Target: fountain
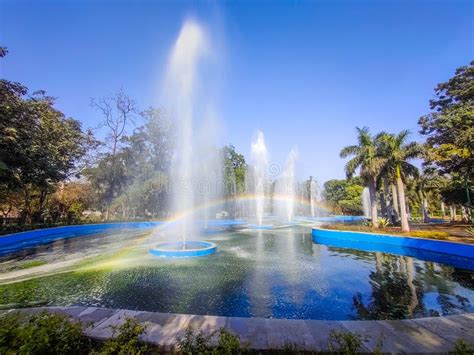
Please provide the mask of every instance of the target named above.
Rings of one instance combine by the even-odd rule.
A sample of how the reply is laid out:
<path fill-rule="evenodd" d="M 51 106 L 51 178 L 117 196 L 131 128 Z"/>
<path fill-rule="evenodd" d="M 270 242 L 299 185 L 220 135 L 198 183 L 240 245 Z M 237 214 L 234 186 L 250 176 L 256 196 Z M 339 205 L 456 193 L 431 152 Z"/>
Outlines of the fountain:
<path fill-rule="evenodd" d="M 371 218 L 371 206 L 370 195 L 368 187 L 364 187 L 362 195 L 362 203 L 363 207 L 364 215 L 366 218 Z"/>
<path fill-rule="evenodd" d="M 178 257 L 207 255 L 216 251 L 215 244 L 202 241 L 189 241 L 188 236 L 194 236 L 198 235 L 196 214 L 197 206 L 207 204 L 219 194 L 220 162 L 218 151 L 212 143 L 215 135 L 216 124 L 206 116 L 197 123 L 196 112 L 203 112 L 202 108 L 195 108 L 197 102 L 195 88 L 199 72 L 198 65 L 203 57 L 208 53 L 208 40 L 201 26 L 192 20 L 187 20 L 184 24 L 172 50 L 165 77 L 164 90 L 168 105 L 171 109 L 176 123 L 176 150 L 170 171 L 172 187 L 172 206 L 177 217 L 174 222 L 167 225 L 167 231 L 162 233 L 176 239 L 176 235 L 180 235 L 181 241 L 161 242 L 149 251 L 154 255 Z M 210 210 L 203 208 L 199 216 L 204 219 L 206 225 Z M 197 132 L 196 127 L 201 128 Z M 201 97 L 199 102 L 203 101 Z"/>
<path fill-rule="evenodd" d="M 285 219 L 289 224 L 293 221 L 295 210 L 296 187 L 295 164 L 296 166 L 297 153 L 296 149 L 292 149 L 289 154 L 287 159 L 285 168 L 282 174 L 278 179 L 276 183 L 275 190 L 277 194 L 276 206 L 277 213 L 280 217 Z"/>
<path fill-rule="evenodd" d="M 254 185 L 255 213 L 257 221 L 257 225 L 252 225 L 253 228 L 258 228 L 262 229 L 271 228 L 271 225 L 263 225 L 263 219 L 266 202 L 266 192 L 268 160 L 268 152 L 266 146 L 263 132 L 258 131 L 255 141 L 251 144 L 251 155 L 253 167 Z"/>
<path fill-rule="evenodd" d="M 314 218 L 316 215 L 315 207 L 317 200 L 316 202 L 317 194 L 317 184 L 315 180 L 314 180 L 312 176 L 310 176 L 309 185 L 309 192 L 310 208 L 310 212 L 312 217 Z"/>

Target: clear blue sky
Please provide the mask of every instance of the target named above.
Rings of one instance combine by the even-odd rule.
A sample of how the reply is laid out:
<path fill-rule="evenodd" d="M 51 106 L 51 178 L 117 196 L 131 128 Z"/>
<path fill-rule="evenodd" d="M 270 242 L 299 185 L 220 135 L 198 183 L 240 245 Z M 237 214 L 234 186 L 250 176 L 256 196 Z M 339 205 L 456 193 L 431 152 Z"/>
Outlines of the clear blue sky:
<path fill-rule="evenodd" d="M 416 135 L 418 117 L 429 110 L 428 104 L 436 84 L 449 78 L 457 67 L 464 65 L 474 58 L 473 39 L 473 1 L 259 1 L 257 5 L 250 1 L 84 1 L 0 0 L 0 44 L 9 47 L 10 54 L 1 62 L 1 77 L 25 83 L 31 90 L 43 89 L 58 98 L 57 106 L 67 114 L 82 121 L 86 127 L 96 127 L 100 117 L 89 105 L 90 98 L 109 94 L 121 87 L 135 99 L 142 108 L 161 105 L 158 90 L 169 51 L 184 20 L 190 15 L 207 27 L 212 37 L 219 42 L 218 49 L 222 58 L 221 78 L 216 103 L 223 127 L 222 143 L 232 143 L 248 157 L 252 135 L 258 129 L 264 130 L 273 160 L 284 162 L 287 152 L 295 145 L 299 150 L 299 176 L 315 175 L 320 181 L 344 176 L 344 162 L 337 156 L 342 147 L 355 141 L 354 126 L 369 126 L 373 132 L 411 129 Z"/>

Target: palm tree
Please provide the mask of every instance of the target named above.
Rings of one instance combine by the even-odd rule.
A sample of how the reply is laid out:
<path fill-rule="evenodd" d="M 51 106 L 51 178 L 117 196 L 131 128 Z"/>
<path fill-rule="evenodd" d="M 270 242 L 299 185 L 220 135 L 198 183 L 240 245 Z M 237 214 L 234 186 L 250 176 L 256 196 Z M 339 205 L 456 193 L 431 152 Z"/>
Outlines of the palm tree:
<path fill-rule="evenodd" d="M 383 170 L 387 172 L 396 183 L 397 193 L 399 202 L 401 226 L 403 232 L 409 232 L 408 215 L 407 215 L 405 194 L 403 178 L 407 176 L 418 176 L 418 169 L 407 161 L 415 158 L 420 157 L 423 151 L 422 146 L 415 142 L 407 143 L 407 140 L 410 134 L 409 130 L 405 130 L 396 135 L 392 134 L 382 133 L 378 135 L 379 149 L 379 154 L 385 161 Z"/>
<path fill-rule="evenodd" d="M 376 179 L 384 165 L 384 161 L 378 154 L 379 150 L 378 148 L 377 137 L 373 137 L 369 132 L 368 127 L 361 128 L 357 127 L 358 137 L 358 144 L 345 147 L 341 150 L 340 154 L 341 158 L 345 158 L 349 156 L 355 156 L 346 163 L 345 169 L 347 177 L 351 178 L 359 167 L 360 169 L 360 175 L 367 184 L 369 190 L 371 205 L 371 213 L 372 227 L 378 228 L 376 189 Z"/>

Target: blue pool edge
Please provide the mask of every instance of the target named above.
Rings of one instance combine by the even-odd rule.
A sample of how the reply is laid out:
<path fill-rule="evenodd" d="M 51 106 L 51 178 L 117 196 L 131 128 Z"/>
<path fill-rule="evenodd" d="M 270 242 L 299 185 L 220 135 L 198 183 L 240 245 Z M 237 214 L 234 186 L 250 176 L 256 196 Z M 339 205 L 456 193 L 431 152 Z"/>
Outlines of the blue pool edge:
<path fill-rule="evenodd" d="M 313 242 L 317 243 L 324 239 L 330 240 L 331 239 L 352 242 L 356 242 L 378 244 L 402 248 L 418 249 L 431 252 L 472 259 L 474 258 L 474 245 L 453 242 L 428 239 L 413 237 L 409 237 L 386 234 L 335 230 L 316 228 L 312 228 L 312 238 Z M 357 244 L 354 248 L 357 249 Z"/>

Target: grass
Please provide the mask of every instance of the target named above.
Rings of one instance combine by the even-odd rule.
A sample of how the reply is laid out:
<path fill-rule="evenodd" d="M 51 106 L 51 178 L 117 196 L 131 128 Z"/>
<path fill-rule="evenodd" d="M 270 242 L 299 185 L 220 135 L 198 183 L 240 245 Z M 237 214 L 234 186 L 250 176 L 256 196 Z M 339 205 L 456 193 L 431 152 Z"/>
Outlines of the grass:
<path fill-rule="evenodd" d="M 329 224 L 325 225 L 322 225 L 321 228 L 326 229 L 333 230 L 350 231 L 370 233 L 381 234 L 391 234 L 396 235 L 430 239 L 445 240 L 449 238 L 450 234 L 446 232 L 435 230 L 415 230 L 408 233 L 403 233 L 399 228 L 395 227 L 389 227 L 379 228 L 375 229 L 369 226 L 353 224 Z"/>

